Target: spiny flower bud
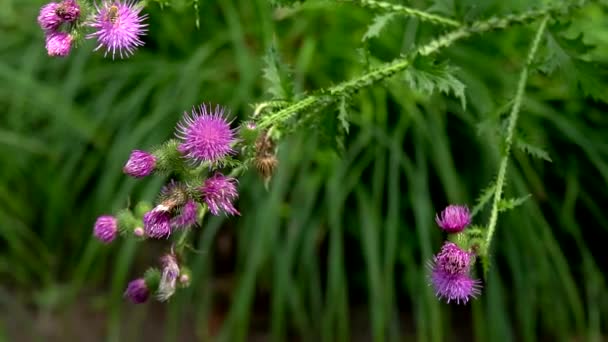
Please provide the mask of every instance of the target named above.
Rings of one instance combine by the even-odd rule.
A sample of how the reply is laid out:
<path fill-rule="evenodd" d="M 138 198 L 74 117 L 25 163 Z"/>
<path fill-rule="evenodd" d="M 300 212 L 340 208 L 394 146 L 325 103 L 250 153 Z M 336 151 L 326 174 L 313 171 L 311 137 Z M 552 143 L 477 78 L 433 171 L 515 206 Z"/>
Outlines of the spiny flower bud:
<path fill-rule="evenodd" d="M 156 157 L 148 152 L 140 150 L 133 150 L 130 155 L 129 159 L 123 168 L 123 172 L 128 175 L 133 177 L 138 178 L 144 177 L 150 175 L 154 171 L 156 164 Z"/>
<path fill-rule="evenodd" d="M 154 238 L 159 238 L 168 237 L 171 233 L 171 225 L 170 223 L 171 219 L 170 208 L 164 205 L 160 204 L 150 211 L 145 214 L 143 218 L 144 226 L 144 230 L 147 236 Z"/>
<path fill-rule="evenodd" d="M 450 205 L 442 211 L 441 216 L 437 215 L 435 219 L 437 224 L 444 230 L 449 233 L 456 233 L 460 232 L 466 228 L 471 222 L 471 215 L 468 208 L 466 206 L 454 205 Z"/>
<path fill-rule="evenodd" d="M 116 217 L 105 215 L 99 217 L 96 221 L 94 227 L 94 236 L 100 241 L 106 244 L 110 243 L 116 238 L 118 230 Z"/>
<path fill-rule="evenodd" d="M 275 144 L 267 134 L 266 132 L 263 132 L 258 138 L 255 144 L 256 155 L 254 163 L 258 172 L 266 182 L 270 179 L 274 173 L 278 165 L 278 161 L 275 154 Z"/>
<path fill-rule="evenodd" d="M 65 0 L 60 3 L 56 10 L 56 14 L 65 22 L 72 22 L 76 20 L 80 15 L 80 6 L 73 0 Z"/>
<path fill-rule="evenodd" d="M 45 31 L 53 31 L 57 29 L 61 24 L 63 19 L 57 14 L 57 10 L 60 4 L 52 2 L 41 7 L 37 21 L 41 28 Z"/>

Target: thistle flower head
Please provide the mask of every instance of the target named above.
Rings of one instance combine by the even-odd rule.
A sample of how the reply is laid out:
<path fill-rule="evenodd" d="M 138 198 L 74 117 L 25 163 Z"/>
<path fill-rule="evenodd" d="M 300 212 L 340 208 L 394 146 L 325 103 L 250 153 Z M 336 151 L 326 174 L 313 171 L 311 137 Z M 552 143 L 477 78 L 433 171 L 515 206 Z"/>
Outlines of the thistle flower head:
<path fill-rule="evenodd" d="M 467 303 L 469 299 L 476 297 L 480 292 L 480 281 L 473 279 L 469 276 L 473 254 L 461 249 L 455 244 L 450 242 L 446 242 L 439 253 L 433 259 L 430 265 L 431 272 L 430 281 L 435 290 L 436 295 L 440 298 L 444 298 L 449 304 L 452 300 L 458 303 Z"/>
<path fill-rule="evenodd" d="M 185 113 L 184 117 L 177 127 L 177 131 L 176 136 L 182 141 L 178 148 L 181 153 L 187 158 L 195 162 L 209 162 L 214 163 L 234 152 L 231 146 L 235 139 L 235 131 L 231 129 L 230 124 L 225 117 L 223 108 L 217 106 L 213 112 L 204 104 L 198 107 L 198 111 L 195 107 L 190 114 Z"/>
<path fill-rule="evenodd" d="M 124 293 L 124 297 L 129 299 L 132 303 L 136 304 L 140 304 L 146 302 L 149 297 L 150 292 L 143 278 L 139 278 L 132 281 L 128 284 L 127 288 Z"/>
<path fill-rule="evenodd" d="M 52 2 L 41 7 L 37 20 L 40 27 L 45 31 L 53 31 L 57 29 L 61 24 L 63 20 L 57 13 L 57 10 L 60 4 Z"/>
<path fill-rule="evenodd" d="M 223 211 L 230 215 L 241 215 L 233 205 L 233 201 L 238 198 L 238 193 L 236 185 L 236 179 L 230 177 L 226 177 L 220 173 L 216 173 L 215 175 L 205 180 L 204 185 L 198 189 L 202 192 L 203 199 L 208 207 L 210 212 L 214 215 L 219 215 L 220 211 Z"/>
<path fill-rule="evenodd" d="M 467 227 L 471 222 L 471 215 L 468 208 L 466 206 L 454 205 L 450 205 L 441 212 L 441 215 L 436 215 L 435 219 L 437 224 L 444 230 L 449 233 L 457 233 L 461 231 Z"/>
<path fill-rule="evenodd" d="M 176 282 L 180 273 L 180 269 L 176 258 L 174 254 L 167 254 L 161 258 L 162 272 L 160 281 L 157 293 L 157 298 L 161 301 L 166 301 L 172 296 L 175 291 L 176 286 Z"/>
<path fill-rule="evenodd" d="M 150 211 L 144 214 L 143 220 L 144 224 L 144 230 L 147 236 L 154 238 L 159 238 L 168 237 L 171 233 L 171 227 L 170 220 L 171 222 L 170 208 L 164 205 L 160 204 Z"/>
<path fill-rule="evenodd" d="M 117 221 L 113 216 L 105 215 L 97 218 L 97 219 L 94 225 L 93 233 L 96 238 L 100 241 L 107 244 L 112 242 L 116 237 L 118 232 Z"/>
<path fill-rule="evenodd" d="M 117 51 L 121 59 L 132 55 L 137 47 L 144 44 L 140 37 L 145 34 L 147 24 L 143 23 L 147 16 L 140 14 L 142 7 L 132 0 L 105 0 L 100 6 L 96 6 L 96 13 L 93 20 L 87 24 L 96 31 L 86 36 L 87 39 L 96 38 L 98 45 L 94 50 L 105 49 L 104 58 L 110 51 L 114 59 Z"/>
<path fill-rule="evenodd" d="M 49 56 L 59 56 L 63 57 L 68 55 L 70 51 L 72 42 L 72 37 L 69 33 L 58 31 L 48 31 L 45 38 L 46 42 L 45 46 Z"/>
<path fill-rule="evenodd" d="M 431 273 L 431 283 L 435 290 L 436 296 L 441 299 L 445 299 L 447 303 L 454 301 L 458 304 L 466 304 L 470 299 L 475 298 L 480 294 L 481 285 L 479 280 L 470 278 L 469 275 L 463 274 L 449 274 L 436 269 L 433 269 Z"/>
<path fill-rule="evenodd" d="M 65 22 L 72 22 L 76 20 L 80 15 L 80 7 L 75 0 L 65 0 L 60 3 L 56 9 L 57 16 L 61 18 Z"/>
<path fill-rule="evenodd" d="M 137 178 L 139 178 L 147 176 L 153 172 L 155 168 L 156 164 L 156 157 L 148 152 L 140 150 L 133 150 L 130 155 L 129 159 L 123 168 L 123 172 L 128 175 Z"/>
<path fill-rule="evenodd" d="M 160 192 L 159 197 L 159 201 L 166 206 L 170 207 L 172 209 L 185 205 L 189 199 L 188 190 L 185 184 L 172 179 L 172 180 L 163 187 Z"/>
<path fill-rule="evenodd" d="M 171 221 L 171 225 L 174 229 L 177 228 L 185 228 L 190 226 L 196 223 L 198 211 L 198 204 L 192 200 L 188 200 L 180 209 L 178 215 L 174 217 Z"/>

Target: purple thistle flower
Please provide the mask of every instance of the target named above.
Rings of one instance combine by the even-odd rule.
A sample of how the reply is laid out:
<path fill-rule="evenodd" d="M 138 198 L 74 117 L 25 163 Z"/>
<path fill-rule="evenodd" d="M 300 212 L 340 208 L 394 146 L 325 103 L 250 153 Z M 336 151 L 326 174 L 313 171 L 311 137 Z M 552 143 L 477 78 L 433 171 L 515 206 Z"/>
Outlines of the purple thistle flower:
<path fill-rule="evenodd" d="M 435 219 L 437 224 L 444 230 L 449 233 L 457 233 L 461 231 L 468 226 L 471 222 L 471 215 L 468 208 L 466 206 L 454 205 L 450 205 L 442 211 L 440 216 L 437 214 Z"/>
<path fill-rule="evenodd" d="M 216 173 L 215 175 L 207 179 L 202 187 L 199 188 L 203 196 L 205 202 L 209 208 L 210 212 L 214 215 L 219 215 L 220 209 L 230 215 L 241 215 L 233 205 L 233 201 L 238 198 L 238 192 L 236 186 L 236 179 L 230 177 L 226 177 L 220 173 Z"/>
<path fill-rule="evenodd" d="M 157 298 L 161 301 L 166 301 L 172 296 L 175 291 L 177 279 L 180 273 L 180 269 L 176 258 L 174 254 L 169 254 L 161 257 L 162 270 L 162 274 L 157 293 Z"/>
<path fill-rule="evenodd" d="M 118 49 L 119 58 L 123 58 L 133 54 L 135 49 L 145 44 L 140 38 L 146 31 L 147 24 L 142 22 L 147 18 L 146 14 L 140 15 L 142 7 L 131 0 L 126 0 L 122 1 L 118 0 L 113 1 L 105 0 L 100 7 L 96 6 L 97 12 L 92 22 L 87 25 L 97 30 L 86 36 L 87 39 L 96 38 L 98 43 L 95 52 L 101 48 L 105 48 L 104 58 L 111 51 L 113 60 Z"/>
<path fill-rule="evenodd" d="M 445 299 L 447 303 L 454 301 L 458 304 L 465 304 L 472 298 L 476 298 L 480 293 L 480 280 L 472 279 L 467 274 L 450 274 L 434 268 L 431 273 L 431 282 L 435 290 L 436 297 Z"/>
<path fill-rule="evenodd" d="M 59 56 L 63 57 L 68 55 L 71 49 L 72 37 L 69 33 L 57 31 L 51 31 L 46 33 L 46 43 L 45 47 L 49 56 Z"/>
<path fill-rule="evenodd" d="M 128 175 L 133 177 L 138 178 L 144 177 L 150 175 L 154 171 L 156 164 L 156 157 L 148 152 L 140 150 L 133 150 L 130 155 L 129 159 L 123 168 L 123 172 Z"/>
<path fill-rule="evenodd" d="M 170 225 L 171 217 L 169 210 L 169 208 L 161 204 L 157 206 L 149 212 L 145 213 L 143 218 L 144 226 L 144 230 L 147 236 L 154 238 L 159 238 L 168 237 L 171 233 L 171 223 Z"/>
<path fill-rule="evenodd" d="M 184 117 L 177 127 L 177 131 L 176 136 L 183 142 L 178 146 L 178 150 L 188 158 L 196 162 L 216 162 L 234 152 L 231 146 L 235 139 L 235 131 L 231 129 L 230 124 L 225 117 L 223 108 L 217 106 L 213 112 L 208 112 L 206 105 L 199 105 L 198 112 L 195 107 L 189 116 L 186 112 Z"/>
<path fill-rule="evenodd" d="M 185 205 L 183 205 L 178 215 L 171 220 L 171 224 L 172 228 L 185 228 L 192 225 L 196 223 L 198 211 L 198 206 L 196 202 L 191 200 L 188 200 Z"/>
<path fill-rule="evenodd" d="M 113 216 L 105 215 L 97 218 L 96 223 L 95 221 L 93 232 L 95 237 L 100 241 L 107 244 L 112 242 L 116 238 L 118 230 L 117 224 L 117 220 Z"/>
<path fill-rule="evenodd" d="M 65 0 L 60 3 L 55 12 L 64 22 L 72 22 L 76 20 L 80 15 L 80 6 L 73 0 Z"/>
<path fill-rule="evenodd" d="M 57 13 L 57 10 L 60 4 L 52 2 L 41 7 L 37 20 L 40 27 L 45 31 L 53 31 L 57 29 L 61 24 L 63 20 Z"/>
<path fill-rule="evenodd" d="M 473 279 L 469 276 L 473 253 L 468 252 L 461 249 L 455 244 L 451 242 L 446 242 L 442 247 L 440 252 L 435 256 L 430 264 L 431 272 L 430 281 L 435 290 L 437 297 L 446 299 L 448 303 L 455 300 L 458 304 L 463 303 L 467 303 L 470 298 L 475 298 L 480 292 L 480 281 Z"/>
<path fill-rule="evenodd" d="M 139 278 L 132 281 L 128 284 L 127 288 L 124 293 L 124 297 L 128 298 L 132 303 L 136 304 L 140 304 L 146 302 L 149 297 L 150 292 L 143 278 Z"/>

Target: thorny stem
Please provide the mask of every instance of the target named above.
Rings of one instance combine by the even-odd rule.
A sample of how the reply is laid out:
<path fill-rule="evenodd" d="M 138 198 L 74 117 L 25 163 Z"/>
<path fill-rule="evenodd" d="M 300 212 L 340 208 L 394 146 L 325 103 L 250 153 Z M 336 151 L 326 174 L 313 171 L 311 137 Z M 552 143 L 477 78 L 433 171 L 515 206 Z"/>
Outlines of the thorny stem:
<path fill-rule="evenodd" d="M 184 252 L 183 251 L 187 244 L 187 239 L 191 230 L 192 230 L 192 227 L 190 228 L 183 229 L 182 233 L 177 241 L 174 246 L 174 249 L 177 254 L 180 255 Z M 198 216 L 198 221 L 201 222 L 204 218 L 207 211 L 206 206 L 203 206 L 203 208 Z"/>
<path fill-rule="evenodd" d="M 343 2 L 352 2 L 360 6 L 404 15 L 414 17 L 420 19 L 420 20 L 438 24 L 456 27 L 462 26 L 461 24 L 455 20 L 408 7 L 401 5 L 387 2 L 371 0 L 337 0 Z"/>
<path fill-rule="evenodd" d="M 461 39 L 477 34 L 499 29 L 504 29 L 514 24 L 522 24 L 564 9 L 570 8 L 577 5 L 557 5 L 537 10 L 533 10 L 519 14 L 508 15 L 501 17 L 494 17 L 487 20 L 476 22 L 457 29 L 444 35 L 417 49 L 412 55 L 400 58 L 385 64 L 363 75 L 330 88 L 318 91 L 316 94 L 310 95 L 276 112 L 263 116 L 258 123 L 258 127 L 263 128 L 283 123 L 297 113 L 306 111 L 312 108 L 328 104 L 340 98 L 351 94 L 359 90 L 392 76 L 408 67 L 415 56 L 420 55 L 425 56 L 435 53 Z"/>
<path fill-rule="evenodd" d="M 504 185 L 506 172 L 512 144 L 514 131 L 517 121 L 523 98 L 525 87 L 527 81 L 529 69 L 536 53 L 549 18 L 547 14 L 543 19 L 536 33 L 536 35 L 532 43 L 527 57 L 525 66 L 521 71 L 512 109 L 508 119 L 508 124 L 507 133 L 505 141 L 505 151 L 500 163 L 495 189 L 494 197 L 487 232 L 486 240 L 482 252 L 483 256 L 487 256 L 496 226 L 500 202 Z"/>

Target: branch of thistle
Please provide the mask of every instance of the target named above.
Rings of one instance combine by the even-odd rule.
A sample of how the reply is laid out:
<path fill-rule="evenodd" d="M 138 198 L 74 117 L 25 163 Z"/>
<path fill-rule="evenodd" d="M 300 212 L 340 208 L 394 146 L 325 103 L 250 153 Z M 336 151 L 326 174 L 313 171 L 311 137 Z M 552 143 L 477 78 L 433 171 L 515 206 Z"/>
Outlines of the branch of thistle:
<path fill-rule="evenodd" d="M 501 17 L 494 17 L 487 20 L 475 22 L 471 24 L 454 30 L 416 49 L 413 54 L 386 63 L 363 75 L 330 88 L 321 90 L 300 100 L 276 112 L 270 113 L 262 117 L 257 126 L 263 129 L 274 125 L 283 123 L 299 112 L 303 112 L 312 108 L 330 104 L 340 98 L 351 94 L 361 89 L 375 84 L 392 76 L 408 67 L 416 55 L 426 56 L 437 52 L 461 39 L 467 38 L 473 35 L 500 29 L 504 29 L 515 24 L 524 24 L 559 11 L 567 10 L 578 5 L 567 5 L 553 6 L 538 10 L 533 10 L 519 14 L 508 15 Z"/>
<path fill-rule="evenodd" d="M 408 7 L 401 5 L 387 2 L 371 0 L 337 0 L 343 2 L 351 2 L 363 7 L 404 15 L 417 18 L 423 21 L 429 22 L 442 25 L 457 27 L 461 26 L 461 24 L 455 20 Z"/>
<path fill-rule="evenodd" d="M 526 83 L 528 77 L 529 67 L 533 61 L 549 18 L 547 14 L 543 19 L 537 31 L 534 39 L 531 45 L 526 61 L 525 65 L 521 72 L 516 92 L 512 109 L 508 119 L 508 124 L 507 133 L 505 141 L 505 151 L 500 163 L 495 189 L 493 202 L 488 227 L 485 245 L 482 251 L 482 256 L 487 256 L 496 227 L 499 209 L 499 205 L 502 195 L 507 167 L 512 145 L 514 132 L 522 102 Z"/>

